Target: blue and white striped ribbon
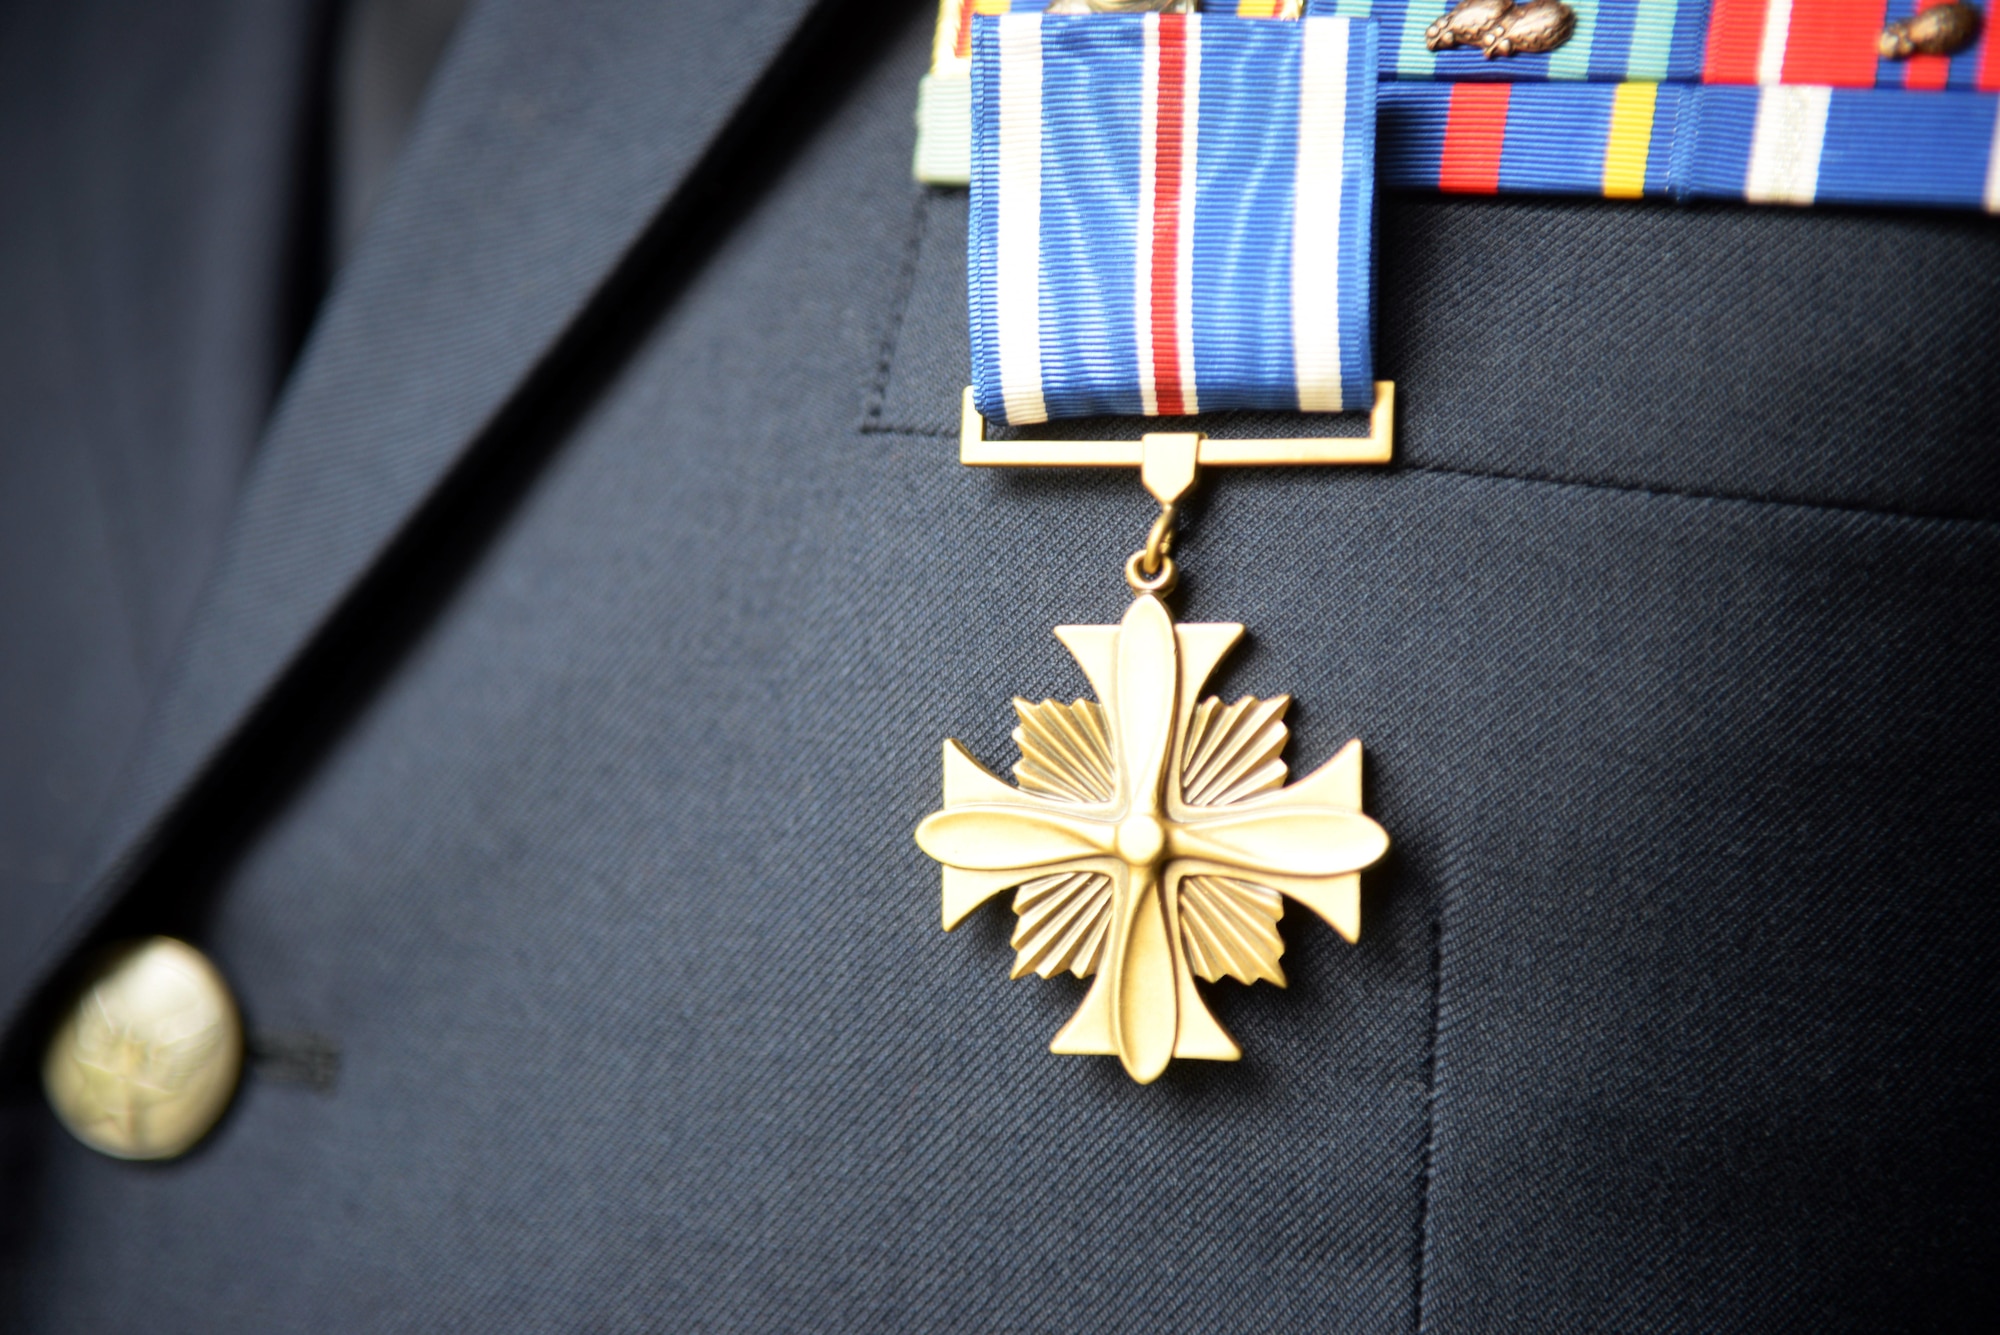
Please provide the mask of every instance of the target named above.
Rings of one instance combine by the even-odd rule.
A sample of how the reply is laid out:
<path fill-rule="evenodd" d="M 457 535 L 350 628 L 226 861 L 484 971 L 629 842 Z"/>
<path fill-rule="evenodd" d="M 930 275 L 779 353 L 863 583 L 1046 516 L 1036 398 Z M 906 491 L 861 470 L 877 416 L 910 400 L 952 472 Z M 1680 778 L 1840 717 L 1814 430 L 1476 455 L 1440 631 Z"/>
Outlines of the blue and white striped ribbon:
<path fill-rule="evenodd" d="M 1372 250 L 1377 37 L 1372 24 L 1322 16 L 1287 24 L 1217 15 L 1098 15 L 1076 19 L 1012 13 L 974 20 L 972 185 L 969 284 L 975 400 L 987 418 L 1016 425 L 1082 415 L 1180 415 L 1227 407 L 1343 412 L 1372 402 Z"/>
<path fill-rule="evenodd" d="M 1761 88 L 1712 86 L 1684 91 L 1692 105 L 1679 117 L 1685 141 L 1677 145 L 1677 169 L 1668 191 L 1694 197 L 1738 198 L 1767 203 L 1899 204 L 2000 210 L 2000 97 L 1990 93 L 1928 93 L 1788 85 Z"/>

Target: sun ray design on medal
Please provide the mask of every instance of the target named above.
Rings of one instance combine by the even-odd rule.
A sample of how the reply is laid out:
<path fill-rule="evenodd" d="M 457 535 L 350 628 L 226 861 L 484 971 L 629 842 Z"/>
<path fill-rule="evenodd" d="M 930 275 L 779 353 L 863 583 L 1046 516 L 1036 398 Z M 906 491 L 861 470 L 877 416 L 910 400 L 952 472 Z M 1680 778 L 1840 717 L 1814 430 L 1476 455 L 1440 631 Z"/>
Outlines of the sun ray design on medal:
<path fill-rule="evenodd" d="M 1068 972 L 1094 980 L 1078 1010 L 1050 1044 L 1055 1053 L 1116 1055 L 1134 1080 L 1153 1081 L 1174 1057 L 1235 1061 L 1242 1053 L 1209 1011 L 1192 980 L 1284 983 L 1278 927 L 1286 897 L 1308 906 L 1349 942 L 1359 936 L 1359 873 L 1387 851 L 1388 835 L 1360 810 L 1361 746 L 1356 740 L 1298 784 L 1285 786 L 1286 697 L 1225 703 L 1199 691 L 1244 630 L 1239 624 L 1174 624 L 1157 598 L 1143 594 L 1117 626 L 1068 626 L 1055 631 L 1082 667 L 1099 700 L 1016 702 L 1017 787 L 988 772 L 955 740 L 944 743 L 944 807 L 919 824 L 916 841 L 943 866 L 943 923 L 948 931 L 1001 890 L 1015 889 L 1014 976 Z"/>

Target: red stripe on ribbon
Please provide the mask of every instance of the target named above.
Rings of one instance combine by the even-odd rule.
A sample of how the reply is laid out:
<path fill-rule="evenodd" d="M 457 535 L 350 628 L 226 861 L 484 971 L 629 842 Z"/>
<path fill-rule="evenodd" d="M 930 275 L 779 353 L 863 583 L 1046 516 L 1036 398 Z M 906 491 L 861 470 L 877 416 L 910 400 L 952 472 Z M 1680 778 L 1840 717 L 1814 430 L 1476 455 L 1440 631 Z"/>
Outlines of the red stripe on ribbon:
<path fill-rule="evenodd" d="M 1437 185 L 1445 193 L 1497 194 L 1511 84 L 1503 83 L 1463 83 L 1453 84 Z"/>
<path fill-rule="evenodd" d="M 1186 414 L 1178 333 L 1178 263 L 1183 207 L 1182 171 L 1185 109 L 1187 24 L 1184 14 L 1162 14 L 1158 19 L 1157 129 L 1154 147 L 1155 187 L 1151 284 L 1152 290 L 1151 334 L 1155 396 L 1160 415 Z"/>
<path fill-rule="evenodd" d="M 1885 23 L 1886 0 L 1792 0 L 1788 37 L 1781 76 L 1784 83 L 1857 87 L 1873 87 L 1877 68 L 1877 39 Z"/>
<path fill-rule="evenodd" d="M 1982 91 L 2000 91 L 2000 35 L 1994 32 L 1996 15 L 1993 6 L 1989 5 L 1986 12 L 1982 14 L 1983 25 L 1980 41 L 1983 47 L 1976 77 L 1976 88 Z"/>
<path fill-rule="evenodd" d="M 1941 90 L 1947 87 L 1951 58 L 1944 56 L 1916 55 L 1901 62 L 1904 88 L 1919 90 Z M 1951 0 L 1918 0 L 1915 12 L 1919 13 L 1936 5 L 1951 3 Z"/>
<path fill-rule="evenodd" d="M 972 34 L 971 25 L 976 0 L 961 0 L 958 16 L 958 23 L 954 47 L 957 58 L 969 58 Z"/>
<path fill-rule="evenodd" d="M 1753 84 L 1757 81 L 1759 57 L 1765 24 L 1766 0 L 1714 0 L 1707 33 L 1703 79 L 1705 83 Z"/>

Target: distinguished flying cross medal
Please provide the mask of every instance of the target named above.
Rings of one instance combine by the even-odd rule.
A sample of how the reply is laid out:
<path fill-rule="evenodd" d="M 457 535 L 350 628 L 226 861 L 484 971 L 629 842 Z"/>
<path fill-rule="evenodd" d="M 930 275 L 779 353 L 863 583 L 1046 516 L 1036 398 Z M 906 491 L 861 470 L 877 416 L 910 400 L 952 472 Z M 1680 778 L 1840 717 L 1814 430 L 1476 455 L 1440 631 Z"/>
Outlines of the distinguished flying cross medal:
<path fill-rule="evenodd" d="M 1371 437 L 1320 441 L 1210 441 L 1197 434 L 1148 434 L 1135 449 L 1098 442 L 980 442 L 970 427 L 961 454 L 971 464 L 1138 464 L 1163 509 L 1147 545 L 1126 564 L 1134 601 L 1118 625 L 1062 626 L 1054 631 L 1083 669 L 1097 700 L 1016 702 L 1017 788 L 990 773 L 956 740 L 943 743 L 944 806 L 918 826 L 917 843 L 943 866 L 943 924 L 951 930 L 990 896 L 1015 888 L 1015 977 L 1067 970 L 1094 980 L 1077 1012 L 1050 1043 L 1055 1053 L 1116 1055 L 1135 1081 L 1150 1082 L 1176 1057 L 1235 1061 L 1242 1052 L 1205 1006 L 1193 979 L 1284 982 L 1277 925 L 1286 896 L 1310 908 L 1351 943 L 1360 932 L 1359 872 L 1385 854 L 1389 836 L 1360 809 L 1362 749 L 1357 739 L 1302 781 L 1285 785 L 1286 697 L 1225 703 L 1201 689 L 1245 629 L 1234 623 L 1174 624 L 1162 600 L 1177 580 L 1169 550 L 1175 509 L 1203 457 L 1229 464 L 1381 461 L 1387 459 L 1393 388 L 1384 384 Z"/>
<path fill-rule="evenodd" d="M 1309 907 L 1350 942 L 1360 934 L 1360 871 L 1385 854 L 1389 836 L 1361 808 L 1361 743 L 1353 740 L 1316 772 L 1287 786 L 1285 699 L 1222 701 L 1202 688 L 1245 629 L 1237 624 L 1175 624 L 1164 602 L 1178 579 L 1171 553 L 1177 509 L 1202 466 L 1387 462 L 1391 450 L 1394 386 L 1369 378 L 1375 29 L 1337 17 L 1278 23 L 1171 14 L 1014 15 L 976 19 L 971 44 L 972 184 L 970 255 L 974 380 L 962 403 L 961 462 L 975 465 L 1136 466 L 1161 511 L 1124 573 L 1135 600 L 1117 625 L 1058 627 L 1097 699 L 1016 704 L 1020 758 L 1009 785 L 953 740 L 944 742 L 944 806 L 918 825 L 917 843 L 943 866 L 943 925 L 950 930 L 994 894 L 1014 890 L 1016 975 L 1068 971 L 1093 982 L 1051 1051 L 1116 1056 L 1135 1081 L 1154 1081 L 1174 1057 L 1235 1060 L 1242 1054 L 1205 1005 L 1194 979 L 1284 982 L 1277 925 L 1288 898 Z M 1227 407 L 1372 413 L 1369 436 L 1250 440 L 1161 431 L 1136 442 L 988 439 L 988 416 L 1015 427 L 1086 414 L 1174 416 Z"/>

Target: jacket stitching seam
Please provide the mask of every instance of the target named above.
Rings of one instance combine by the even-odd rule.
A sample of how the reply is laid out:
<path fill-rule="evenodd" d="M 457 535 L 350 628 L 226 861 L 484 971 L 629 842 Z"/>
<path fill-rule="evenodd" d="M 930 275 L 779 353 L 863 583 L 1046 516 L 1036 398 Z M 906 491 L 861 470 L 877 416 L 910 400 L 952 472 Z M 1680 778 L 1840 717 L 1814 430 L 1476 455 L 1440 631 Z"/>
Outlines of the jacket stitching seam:
<path fill-rule="evenodd" d="M 860 429 L 865 435 L 882 431 L 881 421 L 900 343 L 900 338 L 913 295 L 922 245 L 928 231 L 928 192 L 919 188 L 913 202 L 911 223 L 896 281 L 897 285 L 890 320 L 881 340 L 876 367 L 864 405 Z"/>
<path fill-rule="evenodd" d="M 1442 1006 L 1442 942 L 1445 905 L 1441 897 L 1436 918 L 1432 922 L 1431 974 L 1433 982 L 1430 1020 L 1425 1057 L 1425 1097 L 1423 1107 L 1423 1137 L 1416 1206 L 1414 1288 L 1412 1310 L 1412 1330 L 1421 1335 L 1426 1325 L 1427 1282 L 1431 1256 L 1429 1212 L 1436 1154 L 1438 1059 Z"/>

